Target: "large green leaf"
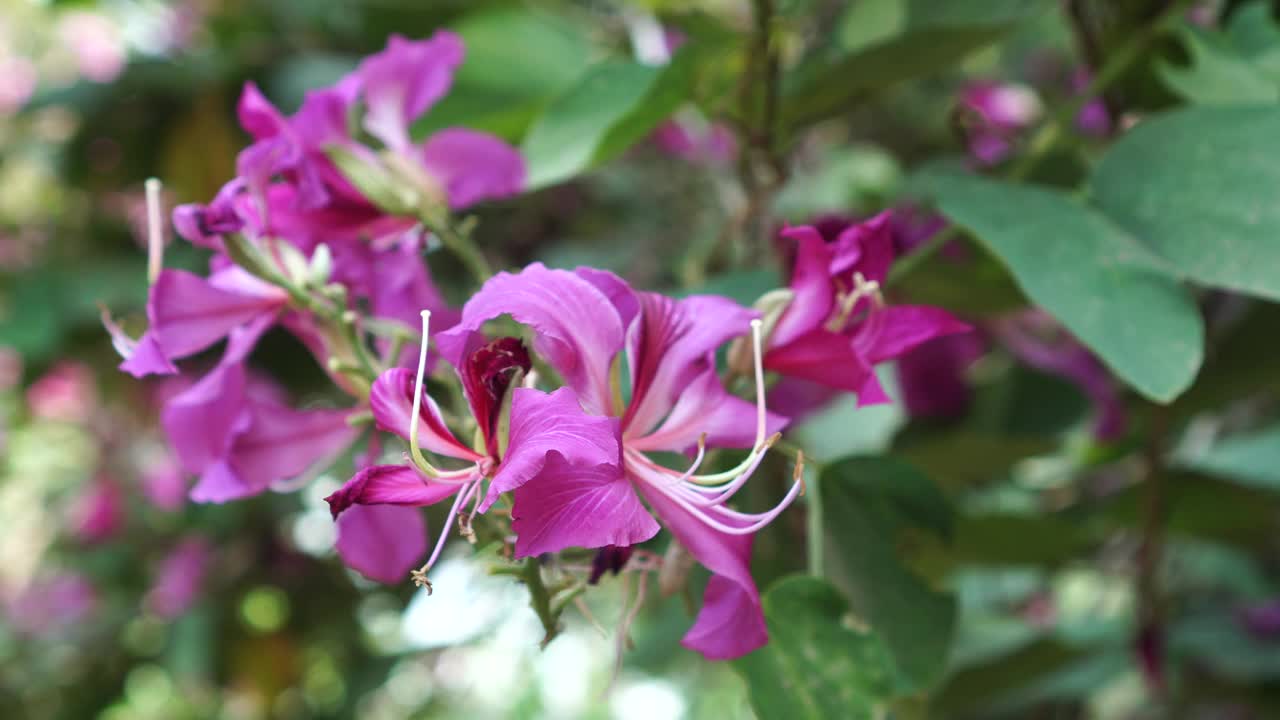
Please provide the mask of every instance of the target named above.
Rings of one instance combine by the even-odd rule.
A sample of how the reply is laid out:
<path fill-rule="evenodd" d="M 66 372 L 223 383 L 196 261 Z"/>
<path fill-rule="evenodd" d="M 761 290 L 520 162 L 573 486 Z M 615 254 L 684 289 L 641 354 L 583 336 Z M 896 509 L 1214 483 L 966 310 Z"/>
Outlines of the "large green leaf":
<path fill-rule="evenodd" d="M 1185 460 L 1182 464 L 1191 469 L 1211 475 L 1230 479 L 1245 485 L 1280 492 L 1280 427 L 1272 427 L 1262 431 L 1229 438 L 1219 443 L 1202 455 Z"/>
<path fill-rule="evenodd" d="M 914 468 L 894 459 L 882 457 L 849 458 L 827 467 L 820 478 L 825 528 L 833 548 L 828 557 L 832 580 L 849 594 L 853 610 L 882 638 L 893 659 L 896 688 L 907 693 L 928 687 L 941 679 L 953 634 L 956 611 L 954 598 L 931 588 L 924 580 L 908 569 L 898 551 L 897 535 L 911 529 L 925 529 L 944 537 L 951 533 L 950 505 L 934 485 Z"/>
<path fill-rule="evenodd" d="M 464 126 L 493 132 L 509 139 L 518 140 L 544 104 L 569 87 L 581 77 L 594 50 L 588 30 L 565 15 L 536 9 L 530 5 L 505 7 L 469 14 L 454 27 L 466 45 L 465 61 L 459 68 L 451 91 L 414 126 L 414 135 L 420 137 L 445 127 Z"/>
<path fill-rule="evenodd" d="M 1190 57 L 1190 64 L 1183 66 L 1162 63 L 1157 66 L 1160 77 L 1171 90 L 1194 104 L 1210 105 L 1275 102 L 1280 99 L 1280 85 L 1229 43 L 1225 36 L 1188 26 L 1181 33 Z"/>
<path fill-rule="evenodd" d="M 580 81 L 551 103 L 530 129 L 522 148 L 529 166 L 529 187 L 535 189 L 566 180 L 614 157 L 647 134 L 688 98 L 692 85 L 699 52 L 691 47 L 681 51 L 668 66 L 657 67 L 626 61 L 608 61 L 593 66 Z"/>
<path fill-rule="evenodd" d="M 816 578 L 799 576 L 782 579 L 768 591 L 762 600 L 771 639 L 766 646 L 732 663 L 748 684 L 752 706 L 759 718 L 786 718 L 794 720 L 858 719 L 884 716 L 885 702 L 892 689 L 890 661 L 882 643 L 873 633 L 855 629 L 846 620 L 848 603 L 833 586 Z"/>
<path fill-rule="evenodd" d="M 1164 263 L 1103 214 L 1064 195 L 1045 189 L 1014 185 L 968 176 L 935 174 L 922 183 L 945 215 L 977 236 L 1006 264 L 1027 296 L 1052 314 L 1094 352 L 1121 378 L 1148 397 L 1165 403 L 1189 387 L 1203 359 L 1203 321 L 1192 299 Z"/>
<path fill-rule="evenodd" d="M 1280 133 L 1280 107 L 1199 107 L 1178 111 L 1144 122 L 1117 142 L 1098 164 L 1091 183 L 1096 203 L 1118 224 L 1175 265 L 1178 271 L 1198 282 L 1280 300 L 1280 204 L 1275 201 L 1280 188 L 1280 165 L 1274 161 L 1274 148 Z"/>
<path fill-rule="evenodd" d="M 927 27 L 908 32 L 834 58 L 815 59 L 801 66 L 784 85 L 783 123 L 792 127 L 805 125 L 833 117 L 853 108 L 857 102 L 896 84 L 952 66 L 961 58 L 1001 37 L 1011 26 L 1007 23 L 947 27 Z"/>

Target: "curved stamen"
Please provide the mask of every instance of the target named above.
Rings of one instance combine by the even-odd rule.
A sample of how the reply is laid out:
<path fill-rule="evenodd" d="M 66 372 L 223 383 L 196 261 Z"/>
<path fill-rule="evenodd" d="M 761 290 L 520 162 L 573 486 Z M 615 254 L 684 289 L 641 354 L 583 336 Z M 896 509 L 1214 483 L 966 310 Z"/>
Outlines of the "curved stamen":
<path fill-rule="evenodd" d="M 148 234 L 148 282 L 153 285 L 156 281 L 163 265 L 163 229 L 162 212 L 160 200 L 161 182 L 158 178 L 150 178 L 145 181 L 145 191 Z"/>
<path fill-rule="evenodd" d="M 796 483 L 778 505 L 766 512 L 752 515 L 730 510 L 718 505 L 699 506 L 677 488 L 673 488 L 666 483 L 642 476 L 643 479 L 701 522 L 715 530 L 729 535 L 745 535 L 755 532 L 764 527 L 791 504 L 799 494 L 801 483 Z M 747 526 L 735 527 L 724 523 L 711 515 L 712 510 L 749 522 Z"/>
<path fill-rule="evenodd" d="M 411 578 L 416 585 L 425 588 L 430 596 L 433 587 L 427 578 L 427 573 L 434 564 L 438 558 L 459 510 L 465 503 L 480 484 L 480 480 L 476 479 L 471 485 L 461 488 L 457 494 L 446 519 L 439 537 L 431 555 L 424 565 L 411 573 Z"/>
<path fill-rule="evenodd" d="M 433 466 L 425 459 L 419 447 L 417 440 L 420 421 L 421 404 L 425 374 L 425 364 L 429 339 L 429 323 L 431 312 L 427 310 L 421 310 L 422 324 L 422 333 L 415 385 L 410 428 L 410 454 L 414 464 L 420 471 L 432 478 L 439 479 L 447 475 Z M 456 477 L 458 473 L 449 473 L 450 476 Z"/>
<path fill-rule="evenodd" d="M 873 305 L 873 310 L 882 308 L 885 304 L 880 282 L 872 280 L 867 280 L 861 272 L 855 272 L 853 276 L 854 284 L 854 290 L 841 297 L 837 311 L 831 318 L 827 325 L 828 329 L 834 332 L 840 332 L 848 322 L 858 303 L 863 299 L 869 298 Z"/>

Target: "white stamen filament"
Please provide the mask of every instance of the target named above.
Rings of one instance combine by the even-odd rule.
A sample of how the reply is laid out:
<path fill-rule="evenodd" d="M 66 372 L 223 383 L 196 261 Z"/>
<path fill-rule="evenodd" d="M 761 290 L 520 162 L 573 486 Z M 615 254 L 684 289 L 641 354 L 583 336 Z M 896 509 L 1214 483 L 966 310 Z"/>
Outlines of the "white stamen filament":
<path fill-rule="evenodd" d="M 163 225 L 160 193 L 162 185 L 160 180 L 156 178 L 149 178 L 144 183 L 146 204 L 148 236 L 148 280 L 150 285 L 155 283 L 162 269 L 164 244 L 163 239 Z"/>
<path fill-rule="evenodd" d="M 471 484 L 461 487 L 455 498 L 444 524 L 444 529 L 440 534 L 432 553 L 427 562 L 420 568 L 411 573 L 412 580 L 421 587 L 425 587 L 430 595 L 432 588 L 426 576 L 428 572 L 434 565 L 439 556 L 460 509 L 471 498 L 481 483 L 481 478 L 476 478 Z"/>
<path fill-rule="evenodd" d="M 777 433 L 767 437 L 767 413 L 762 355 L 762 321 L 752 320 L 753 357 L 756 391 L 757 427 L 755 443 L 747 457 L 733 469 L 720 473 L 705 475 L 694 475 L 706 455 L 706 434 L 700 437 L 697 456 L 688 470 L 679 476 L 674 475 L 675 471 L 658 465 L 637 449 L 625 447 L 625 456 L 638 477 L 646 481 L 706 525 L 720 532 L 732 535 L 750 534 L 764 527 L 792 503 L 804 490 L 801 473 L 797 470 L 794 483 L 785 497 L 771 510 L 757 514 L 742 513 L 724 506 L 745 484 L 759 466 L 765 454 L 781 436 Z M 747 524 L 736 528 L 720 520 L 716 515 Z M 798 468 L 803 459 L 797 458 Z"/>
<path fill-rule="evenodd" d="M 422 333 L 415 385 L 410 428 L 410 454 L 414 464 L 417 468 L 430 477 L 439 479 L 445 474 L 430 464 L 422 454 L 418 444 L 418 430 L 421 420 L 420 414 L 425 376 L 425 364 L 429 339 L 429 322 L 431 314 L 429 310 L 421 310 L 422 324 Z M 457 478 L 457 473 L 448 474 Z"/>

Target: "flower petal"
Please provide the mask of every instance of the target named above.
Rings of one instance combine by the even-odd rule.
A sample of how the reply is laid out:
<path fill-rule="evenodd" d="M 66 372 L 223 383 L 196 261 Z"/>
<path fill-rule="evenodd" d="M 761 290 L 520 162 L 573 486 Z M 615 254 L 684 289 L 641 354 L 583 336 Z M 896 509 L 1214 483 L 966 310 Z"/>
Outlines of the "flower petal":
<path fill-rule="evenodd" d="M 462 484 L 432 482 L 424 477 L 413 467 L 406 465 L 377 465 L 361 470 L 339 489 L 324 499 L 330 506 L 332 516 L 336 518 L 354 505 L 390 505 L 423 506 L 434 504 L 457 493 Z"/>
<path fill-rule="evenodd" d="M 764 357 L 764 367 L 784 375 L 810 381 L 833 388 L 853 392 L 860 391 L 872 369 L 854 349 L 853 344 L 848 337 L 822 329 L 809 332 L 784 346 L 769 350 Z"/>
<path fill-rule="evenodd" d="M 627 441 L 628 447 L 644 451 L 661 451 L 684 452 L 695 446 L 704 432 L 709 447 L 750 447 L 755 443 L 757 428 L 756 409 L 754 403 L 729 394 L 724 388 L 713 366 L 709 366 L 683 391 L 671 412 L 657 429 L 646 436 Z M 766 436 L 782 430 L 789 423 L 786 417 L 770 412 L 766 416 Z"/>
<path fill-rule="evenodd" d="M 684 637 L 681 644 L 714 660 L 735 658 L 747 654 L 769 642 L 758 590 L 751 576 L 749 565 L 753 535 L 729 535 L 710 527 L 669 498 L 661 488 L 661 477 L 638 482 L 637 487 L 664 524 L 693 556 L 713 573 L 704 593 L 703 605 L 693 626 Z M 706 511 L 727 526 L 740 526 L 742 522 L 713 508 Z"/>
<path fill-rule="evenodd" d="M 249 430 L 235 439 L 228 457 L 229 462 L 243 482 L 246 496 L 269 489 L 272 483 L 293 478 L 345 451 L 359 431 L 346 422 L 351 410 L 297 410 L 275 403 L 250 400 L 252 424 Z"/>
<path fill-rule="evenodd" d="M 391 35 L 386 49 L 363 60 L 358 69 L 364 100 L 367 107 L 364 122 L 365 129 L 393 150 L 403 150 L 410 144 L 409 129 L 411 124 L 449 90 L 456 69 L 463 61 L 464 47 L 460 37 L 448 32 L 437 32 L 428 40 L 410 41 L 400 35 Z"/>
<path fill-rule="evenodd" d="M 670 411 L 680 395 L 697 376 L 707 368 L 716 349 L 730 339 L 748 333 L 751 319 L 759 316 L 758 312 L 743 307 L 728 298 L 711 295 L 697 295 L 677 300 L 655 293 L 637 293 L 641 308 L 639 318 L 628 337 L 628 356 L 632 378 L 632 398 L 622 422 L 630 438 L 648 432 Z"/>
<path fill-rule="evenodd" d="M 414 388 L 416 384 L 416 372 L 401 367 L 384 371 L 373 384 L 370 394 L 370 404 L 378 429 L 399 435 L 407 441 L 410 437 Z M 421 448 L 446 456 L 478 462 L 483 457 L 458 441 L 445 424 L 437 404 L 426 394 L 424 389 L 420 412 L 418 443 Z"/>
<path fill-rule="evenodd" d="M 370 579 L 387 584 L 402 582 L 427 551 L 427 527 L 420 511 L 414 508 L 387 506 L 358 506 L 345 513 L 338 519 L 336 548 L 344 563 Z"/>
<path fill-rule="evenodd" d="M 491 482 L 481 510 L 486 511 L 502 492 L 513 491 L 542 473 L 549 454 L 553 452 L 570 463 L 581 466 L 613 465 L 616 470 L 620 464 L 621 451 L 618 420 L 614 418 L 585 414 L 572 390 L 563 387 L 551 394 L 528 388 L 517 388 L 513 394 L 509 445 Z"/>
<path fill-rule="evenodd" d="M 526 163 L 517 150 L 493 135 L 463 128 L 451 128 L 437 132 L 427 139 L 422 148 L 423 165 L 445 189 L 449 206 L 454 209 L 461 209 L 483 200 L 504 198 L 518 194 L 525 187 Z"/>
<path fill-rule="evenodd" d="M 474 337 L 483 323 L 506 313 L 537 332 L 534 344 L 536 352 L 546 358 L 578 395 L 584 407 L 594 413 L 607 414 L 612 404 L 609 375 L 613 358 L 623 345 L 624 327 L 615 305 L 596 285 L 569 271 L 548 269 L 540 263 L 534 263 L 518 274 L 500 273 L 489 280 L 464 306 L 462 321 L 453 329 L 436 336 L 436 343 L 445 359 L 459 368 L 466 356 L 480 342 Z"/>
<path fill-rule="evenodd" d="M 148 314 L 151 326 L 139 343 L 140 347 L 150 339 L 154 346 L 134 354 L 138 361 L 127 361 L 120 367 L 136 375 L 157 367 L 156 351 L 169 361 L 191 355 L 219 341 L 235 328 L 278 310 L 285 302 L 284 292 L 271 289 L 252 288 L 247 285 L 219 287 L 214 281 L 182 270 L 166 270 L 161 272 L 151 292 L 148 304 Z"/>
<path fill-rule="evenodd" d="M 933 338 L 971 331 L 971 326 L 958 320 L 948 312 L 939 308 L 928 306 L 899 305 L 886 307 L 872 312 L 862 324 L 853 330 L 854 348 L 872 365 L 896 358 Z"/>
<path fill-rule="evenodd" d="M 841 278 L 848 288 L 853 288 L 853 272 L 860 272 L 866 280 L 884 283 L 894 258 L 894 237 L 892 225 L 893 212 L 887 210 L 870 219 L 850 226 L 841 232 L 833 245 L 832 261 L 829 269 L 832 276 Z"/>
<path fill-rule="evenodd" d="M 513 529 L 516 534 L 515 556 L 519 558 L 563 550 L 570 547 L 593 548 L 611 545 L 629 546 L 652 538 L 661 529 L 642 504 L 617 464 L 584 465 L 572 463 L 557 451 L 550 451 L 539 473 L 515 490 L 512 513 Z"/>
<path fill-rule="evenodd" d="M 780 317 L 768 340 L 768 348 L 781 347 L 813 329 L 822 327 L 833 311 L 835 300 L 834 288 L 830 278 L 831 250 L 816 228 L 807 226 L 784 229 L 780 235 L 796 243 L 796 258 L 790 284 L 794 297 Z"/>

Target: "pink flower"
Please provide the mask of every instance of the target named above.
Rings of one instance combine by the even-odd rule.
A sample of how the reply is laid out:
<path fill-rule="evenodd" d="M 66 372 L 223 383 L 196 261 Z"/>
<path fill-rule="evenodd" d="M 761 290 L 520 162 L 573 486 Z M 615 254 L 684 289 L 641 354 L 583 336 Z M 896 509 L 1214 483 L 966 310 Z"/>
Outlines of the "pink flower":
<path fill-rule="evenodd" d="M 619 472 L 618 422 L 584 414 L 573 391 L 565 387 L 550 394 L 514 384 L 531 370 L 530 358 L 522 343 L 514 338 L 503 338 L 484 344 L 477 335 L 454 360 L 480 437 L 476 450 L 462 443 L 448 429 L 434 401 L 422 391 L 427 346 L 424 339 L 417 375 L 401 368 L 384 372 L 374 384 L 369 401 L 378 427 L 410 441 L 411 463 L 373 466 L 360 471 L 339 490 L 326 498 L 336 519 L 355 505 L 424 506 L 454 497 L 449 518 L 426 565 L 416 576 L 425 582 L 425 573 L 439 556 L 450 526 L 468 502 L 475 501 L 471 514 L 487 511 L 503 488 L 519 487 L 540 477 L 553 476 L 571 482 Z M 463 462 L 465 466 L 451 470 L 438 469 L 422 456 L 422 449 Z M 379 580 L 399 574 L 388 570 L 364 573 Z M 486 478 L 491 482 L 488 497 L 482 495 L 481 487 Z M 617 536 L 622 543 L 631 537 L 623 533 Z M 517 552 L 523 555 L 524 546 L 517 544 Z M 424 338 L 428 334 L 424 315 Z"/>
<path fill-rule="evenodd" d="M 757 407 L 728 393 L 716 373 L 714 354 L 723 343 L 758 327 L 755 313 L 719 296 L 693 296 L 677 301 L 657 294 L 636 292 L 611 273 L 584 268 L 571 272 L 532 265 L 516 275 L 502 273 L 493 278 L 465 305 L 460 325 L 437 338 L 444 357 L 457 364 L 480 340 L 479 328 L 488 320 L 506 313 L 536 331 L 535 350 L 557 370 L 588 412 L 617 424 L 622 442 L 621 466 L 601 462 L 586 472 L 563 472 L 564 462 L 556 453 L 546 457 L 553 471 L 521 478 L 494 478 L 485 501 L 491 504 L 501 493 L 512 492 L 517 557 L 576 547 L 630 546 L 651 538 L 660 529 L 640 498 L 693 555 L 713 572 L 698 619 L 682 643 L 716 660 L 740 656 L 768 641 L 758 594 L 748 566 L 753 534 L 786 508 L 801 490 L 798 482 L 774 509 L 754 515 L 730 509 L 728 502 L 750 477 L 785 420 L 765 410 L 762 371 L 757 363 Z M 745 461 L 729 472 L 696 475 L 707 446 L 752 448 Z M 648 457 L 649 452 L 684 452 L 697 448 L 697 457 L 688 471 L 667 469 Z"/>
<path fill-rule="evenodd" d="M 124 68 L 126 61 L 126 48 L 119 29 L 106 16 L 86 11 L 72 11 L 61 16 L 58 23 L 58 32 L 62 41 L 75 55 L 79 72 L 89 80 L 100 83 L 106 83 L 115 79 Z"/>
<path fill-rule="evenodd" d="M 124 519 L 123 494 L 119 485 L 108 478 L 98 478 L 74 501 L 70 513 L 70 527 L 72 534 L 84 543 L 97 543 L 107 539 L 119 530 Z"/>
<path fill-rule="evenodd" d="M 199 476 L 190 498 L 197 502 L 222 502 L 258 494 L 285 480 L 290 480 L 343 451 L 358 432 L 346 422 L 350 410 L 295 410 L 283 404 L 275 392 L 252 382 L 243 361 L 271 320 L 268 316 L 231 332 L 222 360 L 210 373 L 166 403 L 161 422 L 185 472 Z"/>
<path fill-rule="evenodd" d="M 174 360 L 192 355 L 217 343 L 234 330 L 265 318 L 273 319 L 286 305 L 289 296 L 282 290 L 259 280 L 238 267 L 230 267 L 205 278 L 180 270 L 163 270 L 150 290 L 147 304 L 148 330 L 135 342 L 112 323 L 106 322 L 116 349 L 125 359 L 119 367 L 138 378 L 153 374 L 173 374 L 177 372 Z"/>
<path fill-rule="evenodd" d="M 14 595 L 6 599 L 5 608 L 6 619 L 17 631 L 26 635 L 44 637 L 52 633 L 64 630 L 86 619 L 98 607 L 98 593 L 90 581 L 78 573 L 67 571 L 58 571 L 38 578 Z"/>
<path fill-rule="evenodd" d="M 941 309 L 926 306 L 886 305 L 880 291 L 894 257 L 894 240 L 888 211 L 862 223 L 850 226 L 829 244 L 814 227 L 803 226 L 785 229 L 782 235 L 796 243 L 796 261 L 789 290 L 781 296 L 776 320 L 768 338 L 763 365 L 783 375 L 838 390 L 857 393 L 860 405 L 881 403 L 889 401 L 873 370 L 876 364 L 894 359 L 932 338 L 969 331 L 969 327 Z"/>
<path fill-rule="evenodd" d="M 1127 426 L 1127 416 L 1117 387 L 1109 372 L 1095 356 L 1049 316 L 1038 310 L 1030 310 L 1002 317 L 991 325 L 995 337 L 1017 357 L 1029 366 L 1064 378 L 1072 382 L 1093 402 L 1095 414 L 1093 433 L 1095 438 L 1101 441 L 1112 441 L 1123 435 Z"/>
<path fill-rule="evenodd" d="M 4 54 L 0 49 L 0 76 L 6 79 L 0 86 L 0 116 L 10 115 L 21 109 L 30 99 L 36 89 L 38 78 L 36 67 L 29 59 L 21 56 Z"/>
<path fill-rule="evenodd" d="M 1011 153 L 1022 132 L 1035 123 L 1041 115 L 1042 106 L 1034 91 L 1023 85 L 990 81 L 977 81 L 971 83 L 962 90 L 957 104 L 967 133 L 970 154 L 980 166 L 992 166 L 1004 161 Z"/>
<path fill-rule="evenodd" d="M 97 404 L 97 391 L 92 372 L 87 365 L 70 361 L 64 361 L 57 364 L 34 382 L 27 391 L 27 402 L 32 414 L 40 419 L 77 423 L 86 422 Z"/>
<path fill-rule="evenodd" d="M 163 560 L 155 574 L 152 586 L 145 597 L 145 604 L 150 611 L 165 619 L 175 619 L 185 614 L 192 606 L 203 592 L 208 565 L 211 561 L 211 549 L 207 540 L 198 536 L 187 536 L 175 546 Z"/>

